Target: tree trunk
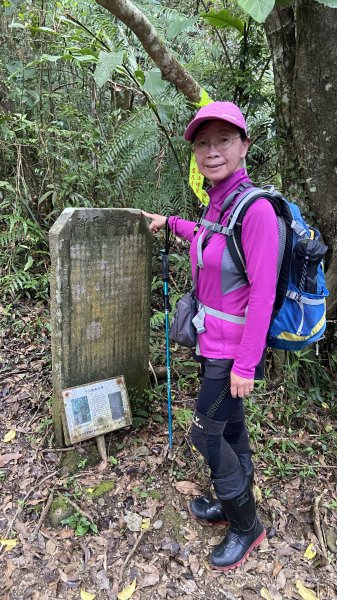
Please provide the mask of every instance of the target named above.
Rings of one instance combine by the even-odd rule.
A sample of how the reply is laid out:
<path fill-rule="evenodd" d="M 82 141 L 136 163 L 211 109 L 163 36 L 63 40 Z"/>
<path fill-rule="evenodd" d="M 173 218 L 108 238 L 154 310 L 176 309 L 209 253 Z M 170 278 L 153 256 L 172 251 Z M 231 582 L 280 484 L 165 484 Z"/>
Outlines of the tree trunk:
<path fill-rule="evenodd" d="M 276 7 L 267 19 L 265 26 L 273 62 L 277 103 L 276 107 L 278 134 L 283 143 L 280 156 L 284 190 L 296 201 L 300 200 L 298 194 L 302 194 L 312 214 L 308 217 L 311 223 L 317 223 L 329 248 L 327 280 L 330 293 L 328 312 L 330 316 L 336 315 L 337 297 L 337 204 L 336 200 L 337 176 L 336 150 L 337 144 L 337 93 L 336 89 L 337 73 L 337 11 L 312 0 L 297 0 L 295 10 L 291 5 Z"/>

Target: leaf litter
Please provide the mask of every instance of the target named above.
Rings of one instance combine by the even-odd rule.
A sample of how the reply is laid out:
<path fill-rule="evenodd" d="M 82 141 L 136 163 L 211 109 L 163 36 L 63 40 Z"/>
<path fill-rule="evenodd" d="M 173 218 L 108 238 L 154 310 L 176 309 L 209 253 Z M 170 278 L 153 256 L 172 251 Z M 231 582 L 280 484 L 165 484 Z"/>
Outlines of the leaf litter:
<path fill-rule="evenodd" d="M 256 461 L 256 493 L 259 511 L 268 529 L 267 539 L 250 556 L 240 569 L 224 574 L 210 570 L 208 559 L 212 546 L 220 541 L 225 533 L 224 527 L 204 527 L 189 517 L 187 505 L 190 498 L 201 493 L 209 493 L 208 474 L 201 460 L 189 444 L 186 429 L 175 427 L 173 459 L 168 455 L 165 404 L 157 407 L 165 421 L 151 419 L 140 429 L 121 430 L 106 438 L 111 462 L 104 471 L 87 464 L 88 451 L 95 448 L 94 441 L 78 445 L 81 466 L 73 473 L 65 465 L 64 459 L 73 449 L 54 449 L 51 422 L 51 366 L 48 315 L 45 307 L 24 303 L 13 305 L 11 312 L 1 310 L 1 349 L 0 397 L 2 412 L 0 427 L 0 476 L 1 480 L 0 555 L 2 578 L 1 600 L 52 600 L 57 599 L 110 600 L 201 599 L 249 600 L 259 598 L 270 600 L 333 600 L 337 598 L 336 555 L 336 527 L 337 511 L 335 473 L 322 459 L 314 477 L 299 478 L 293 470 L 283 479 L 265 474 L 266 461 L 261 454 Z M 57 527 L 51 525 L 49 511 L 52 501 L 61 496 L 68 500 L 74 519 L 83 532 L 84 519 L 98 527 L 96 536 L 89 528 L 85 535 L 76 535 L 76 529 L 65 522 Z M 304 464 L 303 448 L 310 442 L 303 425 L 298 434 L 298 450 L 291 449 L 293 463 Z M 193 409 L 193 400 L 178 389 L 175 397 L 188 408 Z M 114 483 L 103 496 L 94 496 L 95 488 L 106 481 Z M 273 429 L 265 428 L 265 437 L 275 435 L 276 419 L 270 406 Z M 328 425 L 321 419 L 322 432 Z"/>

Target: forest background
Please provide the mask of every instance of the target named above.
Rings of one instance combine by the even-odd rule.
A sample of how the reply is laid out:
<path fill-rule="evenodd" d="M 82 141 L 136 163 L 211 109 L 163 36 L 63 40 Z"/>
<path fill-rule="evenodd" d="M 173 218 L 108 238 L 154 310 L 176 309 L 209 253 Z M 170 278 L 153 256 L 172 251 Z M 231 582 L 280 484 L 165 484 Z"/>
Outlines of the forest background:
<path fill-rule="evenodd" d="M 65 207 L 130 207 L 195 219 L 200 205 L 188 185 L 190 151 L 182 136 L 204 89 L 212 99 L 227 99 L 239 103 L 247 119 L 252 143 L 248 161 L 248 173 L 258 185 L 273 184 L 300 205 L 309 222 L 317 224 L 329 249 L 326 264 L 329 296 L 327 333 L 317 356 L 316 348 L 280 357 L 269 357 L 267 384 L 256 392 L 261 402 L 247 401 L 248 421 L 258 457 L 266 477 L 290 478 L 293 474 L 318 481 L 334 464 L 337 444 L 335 395 L 336 391 L 337 340 L 336 329 L 337 285 L 336 203 L 337 173 L 336 151 L 337 143 L 337 0 L 257 1 L 149 0 L 132 3 L 108 0 L 2 1 L 0 5 L 0 295 L 0 317 L 4 349 L 0 354 L 3 369 L 1 397 L 8 398 L 13 392 L 6 377 L 16 386 L 17 355 L 23 355 L 36 338 L 41 344 L 35 358 L 43 363 L 38 399 L 25 399 L 43 444 L 53 445 L 50 414 L 50 366 L 48 296 L 48 230 Z M 134 399 L 134 427 L 144 426 L 153 419 L 164 428 L 164 317 L 161 295 L 162 282 L 159 254 L 163 239 L 155 241 L 152 288 L 153 302 L 151 321 L 151 364 L 155 374 L 152 388 L 146 397 Z M 195 395 L 198 377 L 189 356 L 172 347 L 173 394 L 178 403 L 174 408 L 175 435 L 186 437 L 192 413 L 190 401 Z M 183 244 L 172 253 L 171 304 L 190 286 L 187 250 Z M 160 61 L 165 49 L 173 61 L 169 76 Z M 173 67 L 178 66 L 186 76 L 188 85 L 181 85 Z M 334 512 L 337 506 L 331 490 L 326 510 Z M 185 479 L 186 472 L 176 469 L 174 479 Z M 149 25 L 146 18 L 156 31 L 153 40 L 147 34 Z M 5 467 L 0 473 L 5 482 L 8 475 Z M 158 54 L 156 34 L 162 44 Z M 132 9 L 139 8 L 137 19 Z"/>

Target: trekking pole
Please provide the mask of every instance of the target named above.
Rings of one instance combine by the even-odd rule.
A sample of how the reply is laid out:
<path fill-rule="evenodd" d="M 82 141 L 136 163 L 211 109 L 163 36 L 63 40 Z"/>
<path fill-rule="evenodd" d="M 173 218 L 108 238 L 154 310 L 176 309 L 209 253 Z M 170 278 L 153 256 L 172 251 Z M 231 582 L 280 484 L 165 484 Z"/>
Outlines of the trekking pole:
<path fill-rule="evenodd" d="M 168 226 L 168 222 L 166 219 L 165 228 L 165 249 L 161 250 L 162 264 L 162 275 L 164 287 L 163 289 L 164 299 L 165 323 L 166 345 L 166 361 L 167 383 L 167 394 L 168 416 L 169 449 L 172 449 L 172 422 L 171 399 L 171 383 L 170 360 L 169 330 L 169 313 L 171 309 L 169 302 L 169 288 L 168 284 L 169 280 L 169 243 L 170 231 Z"/>

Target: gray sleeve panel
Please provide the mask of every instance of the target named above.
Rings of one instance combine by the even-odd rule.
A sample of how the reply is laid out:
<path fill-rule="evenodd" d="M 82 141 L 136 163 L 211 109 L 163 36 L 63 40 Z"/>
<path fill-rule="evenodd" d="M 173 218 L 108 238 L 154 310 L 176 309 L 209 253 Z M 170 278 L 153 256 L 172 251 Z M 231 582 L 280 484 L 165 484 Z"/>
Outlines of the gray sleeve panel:
<path fill-rule="evenodd" d="M 243 278 L 232 258 L 227 246 L 226 246 L 223 252 L 222 258 L 221 269 L 221 294 L 227 294 L 242 287 L 242 286 L 247 285 L 247 280 Z"/>
<path fill-rule="evenodd" d="M 277 267 L 277 279 L 278 279 L 280 272 L 284 255 L 286 241 L 287 233 L 286 224 L 283 218 L 278 216 L 277 217 L 278 230 L 279 238 L 278 252 Z"/>

